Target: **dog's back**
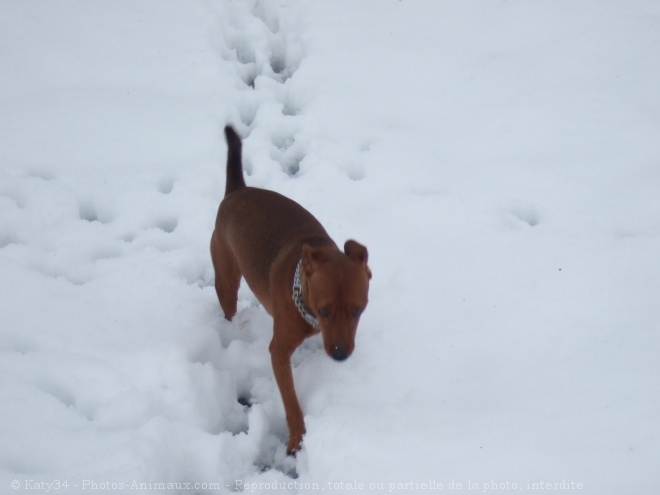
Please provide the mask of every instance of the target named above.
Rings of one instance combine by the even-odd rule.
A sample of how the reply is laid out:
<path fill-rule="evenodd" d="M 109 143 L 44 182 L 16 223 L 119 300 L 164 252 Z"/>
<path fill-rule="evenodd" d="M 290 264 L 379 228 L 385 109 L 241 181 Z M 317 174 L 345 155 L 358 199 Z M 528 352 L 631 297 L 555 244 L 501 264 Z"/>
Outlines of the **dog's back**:
<path fill-rule="evenodd" d="M 232 127 L 228 126 L 224 129 L 228 145 L 225 196 L 219 207 L 215 232 L 225 249 L 231 251 L 241 273 L 252 290 L 266 299 L 264 292 L 269 292 L 270 271 L 276 257 L 289 250 L 298 249 L 304 243 L 315 246 L 335 245 L 319 221 L 309 212 L 296 202 L 274 191 L 245 186 L 242 165 L 242 147 L 240 139 Z"/>

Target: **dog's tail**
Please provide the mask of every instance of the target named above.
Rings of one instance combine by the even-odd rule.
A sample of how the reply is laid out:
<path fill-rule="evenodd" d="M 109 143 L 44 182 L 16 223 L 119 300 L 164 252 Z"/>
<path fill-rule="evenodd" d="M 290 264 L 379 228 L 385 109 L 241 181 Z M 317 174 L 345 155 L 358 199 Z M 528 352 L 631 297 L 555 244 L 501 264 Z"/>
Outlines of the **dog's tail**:
<path fill-rule="evenodd" d="M 227 125 L 224 130 L 228 148 L 226 175 L 226 180 L 225 197 L 236 190 L 246 186 L 243 175 L 242 164 L 242 146 L 241 139 L 232 127 Z"/>

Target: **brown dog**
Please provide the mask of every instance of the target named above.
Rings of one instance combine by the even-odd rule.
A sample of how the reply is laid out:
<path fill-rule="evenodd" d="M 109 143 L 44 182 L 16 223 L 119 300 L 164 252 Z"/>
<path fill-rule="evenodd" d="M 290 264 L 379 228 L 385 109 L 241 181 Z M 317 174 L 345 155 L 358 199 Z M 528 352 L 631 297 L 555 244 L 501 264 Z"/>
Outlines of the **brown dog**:
<path fill-rule="evenodd" d="M 299 204 L 275 192 L 246 186 L 243 178 L 240 137 L 228 125 L 225 130 L 228 147 L 225 196 L 220 205 L 211 242 L 211 255 L 215 272 L 215 285 L 220 304 L 227 319 L 231 319 L 237 311 L 237 293 L 242 275 L 255 295 L 274 320 L 273 337 L 269 347 L 275 377 L 283 400 L 289 432 L 288 453 L 293 454 L 300 449 L 305 429 L 303 416 L 294 388 L 290 359 L 294 351 L 307 337 L 321 332 L 326 353 L 337 361 L 343 361 L 352 354 L 358 321 L 368 302 L 368 290 L 371 273 L 367 265 L 368 253 L 365 247 L 349 239 L 341 252 L 318 221 Z"/>

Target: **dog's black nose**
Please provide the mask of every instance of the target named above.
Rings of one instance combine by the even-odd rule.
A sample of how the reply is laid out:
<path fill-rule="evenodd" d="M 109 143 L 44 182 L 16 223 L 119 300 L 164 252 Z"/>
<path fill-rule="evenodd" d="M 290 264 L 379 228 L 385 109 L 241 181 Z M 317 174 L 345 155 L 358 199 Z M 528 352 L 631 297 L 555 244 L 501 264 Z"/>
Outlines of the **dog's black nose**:
<path fill-rule="evenodd" d="M 337 361 L 342 361 L 347 359 L 348 357 L 348 353 L 346 347 L 342 345 L 337 345 L 332 348 L 332 358 Z"/>

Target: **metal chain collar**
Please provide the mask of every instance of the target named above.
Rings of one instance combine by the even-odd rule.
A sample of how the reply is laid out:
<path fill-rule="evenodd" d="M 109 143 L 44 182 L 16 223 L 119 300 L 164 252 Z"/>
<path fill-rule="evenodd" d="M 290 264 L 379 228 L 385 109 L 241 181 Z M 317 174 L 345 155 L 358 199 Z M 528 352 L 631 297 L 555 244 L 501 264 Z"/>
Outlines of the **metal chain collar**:
<path fill-rule="evenodd" d="M 307 307 L 303 301 L 301 281 L 301 272 L 302 258 L 298 263 L 294 274 L 292 296 L 294 303 L 304 320 L 314 328 L 319 328 L 319 323 L 317 319 Z"/>

